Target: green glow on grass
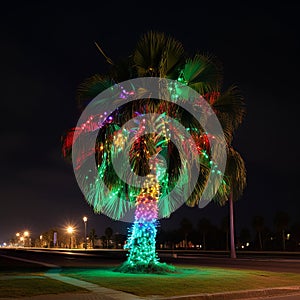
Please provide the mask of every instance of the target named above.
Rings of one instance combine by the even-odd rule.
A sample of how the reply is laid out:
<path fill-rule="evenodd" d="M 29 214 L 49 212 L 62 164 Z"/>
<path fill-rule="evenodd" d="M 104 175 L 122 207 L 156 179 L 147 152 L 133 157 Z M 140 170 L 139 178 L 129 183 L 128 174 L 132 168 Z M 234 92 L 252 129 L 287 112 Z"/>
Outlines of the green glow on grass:
<path fill-rule="evenodd" d="M 115 268 L 87 269 L 64 269 L 61 274 L 97 284 L 101 286 L 135 294 L 142 297 L 154 295 L 165 296 L 174 296 L 204 293 L 212 293 L 250 289 L 257 289 L 275 287 L 281 287 L 295 285 L 299 285 L 300 279 L 300 274 L 270 272 L 257 270 L 248 270 L 219 268 L 188 266 L 176 266 L 176 273 L 160 274 L 142 274 L 122 273 L 114 272 Z"/>

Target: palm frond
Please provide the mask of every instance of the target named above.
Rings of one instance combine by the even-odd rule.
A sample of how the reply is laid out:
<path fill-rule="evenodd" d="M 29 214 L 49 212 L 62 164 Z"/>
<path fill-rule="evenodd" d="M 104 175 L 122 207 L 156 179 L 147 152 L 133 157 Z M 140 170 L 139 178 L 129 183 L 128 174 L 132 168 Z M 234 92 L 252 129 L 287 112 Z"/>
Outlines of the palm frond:
<path fill-rule="evenodd" d="M 206 93 L 211 91 L 218 90 L 222 78 L 221 73 L 220 67 L 216 64 L 211 56 L 204 55 L 200 54 L 196 54 L 193 58 L 187 59 L 187 60 L 182 70 L 180 75 L 179 80 L 185 82 L 188 86 L 192 88 L 202 95 Z"/>
<path fill-rule="evenodd" d="M 182 60 L 184 52 L 183 46 L 180 42 L 169 36 L 167 36 L 163 33 L 150 31 L 141 37 L 138 43 L 134 52 L 133 57 L 134 64 L 137 70 L 138 76 L 142 77 L 145 76 L 149 76 L 164 77 L 169 74 L 171 78 L 171 74 L 176 68 Z"/>
<path fill-rule="evenodd" d="M 106 55 L 102 49 L 98 44 L 96 41 L 95 44 L 97 48 L 100 52 L 105 58 L 108 63 L 112 65 L 114 64 L 112 60 Z"/>
<path fill-rule="evenodd" d="M 239 199 L 243 193 L 244 190 L 246 186 L 246 170 L 245 163 L 243 159 L 239 153 L 232 147 L 228 147 L 227 163 L 225 171 L 225 177 L 229 184 L 230 190 L 233 196 L 233 200 L 235 201 Z"/>
<path fill-rule="evenodd" d="M 134 208 L 135 198 L 142 192 L 139 188 L 130 185 L 121 180 L 114 169 L 112 161 L 120 161 L 121 173 L 126 171 L 122 153 L 129 153 L 132 174 L 127 177 L 144 176 L 150 172 L 149 161 L 151 157 L 158 154 L 165 159 L 167 169 L 165 173 L 161 172 L 160 183 L 160 194 L 161 198 L 159 202 L 160 217 L 167 217 L 188 197 L 186 204 L 190 206 L 200 205 L 199 201 L 208 184 L 212 189 L 215 201 L 220 204 L 224 204 L 232 192 L 235 201 L 241 196 L 246 185 L 246 171 L 244 162 L 240 154 L 231 147 L 228 147 L 227 164 L 223 180 L 216 180 L 223 175 L 220 170 L 212 170 L 212 164 L 218 157 L 211 157 L 212 149 L 207 139 L 210 134 L 218 141 L 223 139 L 223 135 L 203 129 L 199 122 L 187 111 L 181 108 L 175 103 L 151 98 L 151 94 L 146 89 L 140 88 L 134 91 L 140 99 L 129 103 L 123 103 L 120 97 L 118 109 L 111 114 L 114 123 L 105 122 L 99 130 L 95 149 L 88 149 L 83 153 L 79 166 L 84 165 L 89 157 L 95 156 L 99 175 L 102 180 L 96 181 L 84 174 L 78 179 L 85 183 L 87 202 L 94 207 L 95 212 L 102 212 L 113 218 L 119 219 Z M 83 110 L 90 101 L 103 91 L 115 84 L 132 78 L 149 76 L 160 77 L 163 86 L 163 78 L 176 79 L 181 85 L 185 84 L 199 93 L 208 101 L 218 118 L 222 126 L 227 144 L 231 145 L 234 132 L 243 120 L 245 115 L 245 107 L 244 100 L 239 91 L 234 85 L 225 91 L 221 93 L 222 75 L 222 70 L 215 58 L 210 55 L 198 54 L 191 58 L 186 59 L 182 43 L 163 33 L 151 31 L 142 36 L 135 48 L 132 55 L 114 64 L 97 44 L 99 50 L 111 66 L 108 74 L 104 76 L 97 74 L 88 78 L 78 87 L 77 94 L 78 107 Z M 166 121 L 153 122 L 156 130 L 159 134 L 144 134 L 137 137 L 138 127 L 142 125 L 137 123 L 137 130 L 133 129 L 124 135 L 121 129 L 126 122 L 139 115 L 152 113 L 166 115 L 179 121 L 182 126 L 189 132 L 197 146 L 194 150 L 197 154 L 191 160 L 180 155 L 181 151 L 188 154 L 192 151 L 189 143 L 183 140 L 181 132 Z M 63 142 L 63 152 L 66 157 L 70 156 L 73 139 L 71 132 L 62 138 Z M 192 171 L 199 162 L 201 166 L 195 188 L 190 196 L 188 189 L 189 183 L 193 175 Z M 167 85 L 161 92 L 161 99 L 168 99 L 170 90 Z M 99 99 L 95 105 L 99 108 L 108 99 Z M 168 195 L 174 188 L 176 196 L 174 201 Z M 205 122 L 209 123 L 209 116 L 205 116 Z M 172 134 L 167 135 L 167 128 Z M 123 139 L 129 143 L 122 143 Z M 210 176 L 215 171 L 216 175 Z M 185 99 L 184 95 L 178 95 Z M 168 138 L 172 135 L 172 141 Z"/>
<path fill-rule="evenodd" d="M 239 90 L 236 86 L 230 86 L 225 92 L 221 93 L 218 97 L 212 98 L 209 101 L 213 109 L 223 124 L 221 125 L 227 126 L 232 128 L 232 131 L 236 130 L 242 122 L 244 118 L 246 113 L 246 109 L 244 99 Z"/>
<path fill-rule="evenodd" d="M 109 77 L 113 79 L 114 82 L 118 82 L 119 83 L 128 80 L 132 78 L 136 78 L 138 76 L 137 75 L 133 67 L 132 66 L 132 57 L 128 57 L 128 58 L 117 61 L 112 67 L 109 73 Z"/>
<path fill-rule="evenodd" d="M 96 74 L 92 76 L 83 81 L 79 86 L 77 90 L 77 96 L 76 94 L 78 109 L 83 110 L 90 101 L 100 93 L 113 85 L 113 82 L 109 77 Z"/>

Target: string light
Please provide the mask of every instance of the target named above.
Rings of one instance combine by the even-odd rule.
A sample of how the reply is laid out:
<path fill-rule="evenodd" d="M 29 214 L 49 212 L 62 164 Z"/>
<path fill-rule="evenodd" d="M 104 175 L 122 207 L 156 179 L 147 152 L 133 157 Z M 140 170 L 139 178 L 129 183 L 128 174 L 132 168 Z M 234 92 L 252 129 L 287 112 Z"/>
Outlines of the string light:
<path fill-rule="evenodd" d="M 124 207 L 119 204 L 121 199 L 135 204 L 134 222 L 129 230 L 126 246 L 128 253 L 127 264 L 133 267 L 139 266 L 160 265 L 159 259 L 156 252 L 156 239 L 158 223 L 158 205 L 161 198 L 169 194 L 174 186 L 174 174 L 170 174 L 160 165 L 158 160 L 150 160 L 154 149 L 164 149 L 167 153 L 171 138 L 175 138 L 182 143 L 184 151 L 190 151 L 189 142 L 185 140 L 178 128 L 166 122 L 165 115 L 173 110 L 170 103 L 161 103 L 156 112 L 162 115 L 156 122 L 155 127 L 160 134 L 150 136 L 150 138 L 146 138 L 146 120 L 142 115 L 152 111 L 147 106 L 143 107 L 144 112 L 132 111 L 132 117 L 139 117 L 136 126 L 129 131 L 122 130 L 117 123 L 117 113 L 104 111 L 98 115 L 90 116 L 80 127 L 72 129 L 66 139 L 63 149 L 64 153 L 68 153 L 74 138 L 78 138 L 79 134 L 85 134 L 97 130 L 103 130 L 104 137 L 96 143 L 96 148 L 82 154 L 78 163 L 78 169 L 88 156 L 93 155 L 97 157 L 98 178 L 94 180 L 87 174 L 81 180 L 86 182 L 84 192 L 86 199 L 93 207 L 95 212 L 100 213 L 104 211 L 109 213 L 115 219 L 121 219 L 124 213 Z M 122 151 L 128 151 L 124 147 L 134 141 L 133 145 L 130 149 L 130 157 L 139 163 L 148 163 L 151 172 L 147 176 L 142 187 L 125 186 L 124 182 L 114 174 L 111 166 L 112 159 Z M 194 141 L 199 161 L 210 169 L 213 176 L 224 176 L 210 155 L 210 140 L 216 138 L 191 126 L 185 129 Z M 182 84 L 187 84 L 183 76 L 178 79 L 180 85 L 168 87 L 172 97 L 178 97 L 178 90 Z M 128 99 L 135 91 L 127 91 L 121 87 L 120 99 Z M 170 215 L 171 205 L 165 208 L 164 215 Z M 195 100 L 195 105 L 202 106 L 203 98 Z M 188 179 L 182 181 L 182 191 Z M 104 182 L 109 188 L 108 193 L 104 186 Z M 226 186 L 224 178 L 221 185 Z M 182 166 L 187 163 L 185 161 L 181 161 Z M 154 146 L 149 146 L 154 140 Z"/>

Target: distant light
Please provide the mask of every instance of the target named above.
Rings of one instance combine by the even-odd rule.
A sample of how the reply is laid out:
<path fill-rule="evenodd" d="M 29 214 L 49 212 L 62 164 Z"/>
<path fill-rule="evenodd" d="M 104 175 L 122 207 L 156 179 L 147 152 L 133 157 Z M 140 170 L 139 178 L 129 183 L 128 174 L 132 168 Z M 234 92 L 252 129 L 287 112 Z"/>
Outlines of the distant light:
<path fill-rule="evenodd" d="M 71 234 L 74 232 L 74 228 L 72 226 L 68 226 L 70 227 L 67 227 L 67 232 Z"/>
<path fill-rule="evenodd" d="M 250 245 L 248 241 L 246 244 L 247 247 Z"/>
<path fill-rule="evenodd" d="M 25 231 L 24 234 L 25 237 L 28 237 L 29 236 L 29 232 L 27 231 Z"/>
<path fill-rule="evenodd" d="M 20 233 L 16 233 L 16 236 L 19 237 L 20 235 Z"/>
<path fill-rule="evenodd" d="M 88 219 L 85 215 L 83 218 L 84 223 L 85 221 L 86 223 Z"/>
<path fill-rule="evenodd" d="M 287 240 L 291 239 L 290 238 L 290 234 L 288 232 L 287 236 Z"/>

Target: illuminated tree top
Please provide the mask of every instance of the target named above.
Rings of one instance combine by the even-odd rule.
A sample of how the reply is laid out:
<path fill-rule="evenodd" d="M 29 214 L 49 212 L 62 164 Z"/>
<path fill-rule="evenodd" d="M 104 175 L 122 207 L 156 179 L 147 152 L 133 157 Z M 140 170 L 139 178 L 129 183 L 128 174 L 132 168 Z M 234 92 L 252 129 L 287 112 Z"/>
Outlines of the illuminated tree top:
<path fill-rule="evenodd" d="M 151 172 L 151 160 L 155 158 L 156 170 L 156 177 L 159 183 L 158 217 L 167 217 L 184 202 L 189 206 L 199 205 L 199 196 L 205 189 L 208 183 L 214 186 L 214 181 L 221 177 L 220 185 L 215 185 L 214 199 L 219 202 L 224 202 L 228 194 L 228 186 L 224 171 L 216 162 L 218 158 L 212 155 L 212 141 L 220 142 L 225 137 L 227 142 L 231 142 L 233 130 L 241 123 L 244 112 L 242 99 L 235 88 L 231 86 L 225 93 L 221 89 L 221 69 L 212 57 L 197 53 L 193 58 L 187 57 L 180 42 L 164 34 L 149 32 L 141 38 L 131 56 L 124 61 L 112 65 L 111 69 L 107 75 L 94 75 L 83 82 L 78 89 L 78 105 L 82 111 L 100 93 L 112 88 L 117 92 L 114 98 L 118 103 L 117 108 L 111 111 L 103 109 L 104 102 L 112 99 L 101 99 L 95 102 L 96 106 L 102 108 L 95 114 L 87 114 L 80 124 L 68 132 L 64 140 L 63 152 L 66 158 L 71 156 L 72 143 L 79 149 L 82 137 L 88 138 L 93 132 L 97 132 L 95 148 L 83 148 L 75 163 L 77 169 L 84 168 L 89 157 L 95 157 L 97 168 L 97 176 L 90 176 L 88 172 L 78 179 L 85 188 L 84 193 L 89 204 L 93 206 L 95 212 L 104 213 L 114 219 L 121 219 L 125 213 L 134 209 L 137 197 L 141 196 L 143 187 L 131 185 L 121 179 L 131 177 L 127 173 L 117 174 L 112 162 L 117 161 L 122 165 L 127 161 L 122 158 L 124 153 L 129 153 L 129 161 L 133 175 L 145 177 Z M 122 81 L 138 77 L 156 77 L 168 79 L 173 82 L 160 89 L 160 97 L 156 98 L 149 94 L 149 90 L 134 86 L 123 88 Z M 207 130 L 203 124 L 209 124 L 209 115 L 206 110 L 206 101 L 217 115 L 224 132 L 223 137 L 217 132 Z M 191 101 L 190 106 L 202 110 L 203 119 L 197 119 L 188 111 L 181 106 L 180 101 Z M 192 177 L 192 171 L 197 163 L 201 166 L 193 191 L 189 193 L 186 188 Z M 203 96 L 190 98 L 184 87 L 191 88 Z M 168 195 L 175 190 L 178 195 L 178 201 L 169 201 Z M 184 129 L 180 130 L 169 119 L 177 120 Z M 126 123 L 133 119 L 135 123 L 127 130 Z M 151 121 L 147 116 L 154 114 L 161 115 Z M 148 133 L 147 127 L 150 123 L 153 129 Z M 239 116 L 231 119 L 234 113 Z M 103 184 L 110 189 L 108 193 Z M 131 97 L 139 100 L 130 101 Z"/>

